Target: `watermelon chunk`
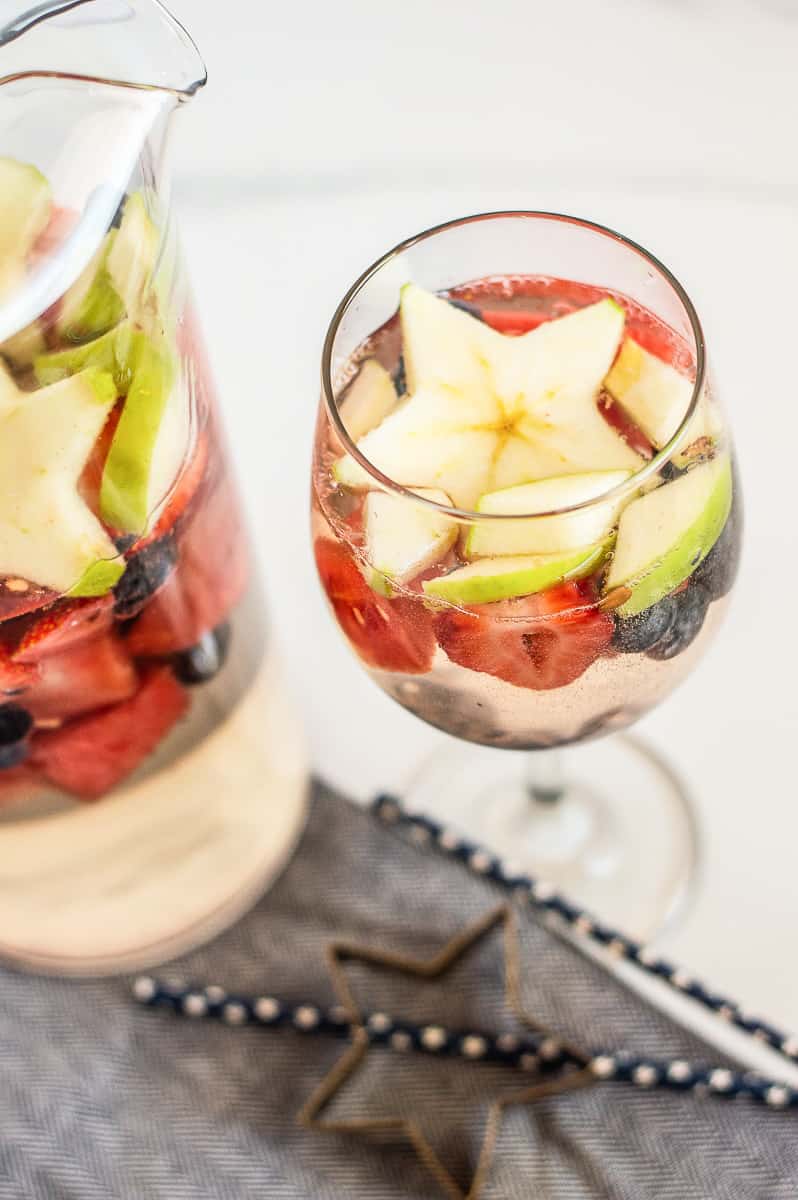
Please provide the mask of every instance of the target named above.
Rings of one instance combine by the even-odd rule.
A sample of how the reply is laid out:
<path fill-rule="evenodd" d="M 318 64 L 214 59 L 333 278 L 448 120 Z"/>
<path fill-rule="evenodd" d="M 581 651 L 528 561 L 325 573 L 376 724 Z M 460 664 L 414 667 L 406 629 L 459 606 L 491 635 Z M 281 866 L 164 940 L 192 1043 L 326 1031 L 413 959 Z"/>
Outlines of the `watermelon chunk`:
<path fill-rule="evenodd" d="M 187 693 L 176 680 L 168 667 L 151 668 L 145 675 L 140 688 L 132 698 L 71 723 L 56 731 L 39 734 L 34 741 L 33 760 L 43 776 L 54 785 L 85 800 L 96 800 L 111 790 L 139 766 L 185 713 L 188 705 Z"/>

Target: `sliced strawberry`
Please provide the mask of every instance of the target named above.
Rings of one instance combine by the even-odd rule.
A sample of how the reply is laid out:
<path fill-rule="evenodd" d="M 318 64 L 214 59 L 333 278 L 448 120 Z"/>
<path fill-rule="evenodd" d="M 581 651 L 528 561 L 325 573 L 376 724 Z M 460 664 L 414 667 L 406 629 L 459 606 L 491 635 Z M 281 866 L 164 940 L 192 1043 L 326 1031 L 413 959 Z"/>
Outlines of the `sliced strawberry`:
<path fill-rule="evenodd" d="M 4 644 L 0 643 L 0 703 L 5 702 L 8 697 L 20 693 L 30 686 L 36 678 L 38 673 L 36 667 L 18 662 L 13 659 L 8 649 Z"/>
<path fill-rule="evenodd" d="M 12 653 L 14 661 L 21 664 L 35 664 L 43 658 L 53 654 L 60 654 L 80 642 L 107 632 L 113 623 L 113 596 L 109 595 L 103 597 L 60 601 L 29 623 Z"/>
<path fill-rule="evenodd" d="M 340 626 L 356 652 L 367 665 L 382 670 L 419 674 L 427 672 L 431 667 L 435 649 L 430 615 L 421 602 L 402 597 L 388 599 L 378 595 L 369 587 L 352 555 L 342 543 L 328 538 L 318 538 L 314 547 L 317 566 L 322 583 Z"/>
<path fill-rule="evenodd" d="M 249 552 L 237 495 L 229 476 L 223 476 L 211 493 L 205 495 L 191 522 L 178 537 L 178 562 L 175 570 L 132 625 L 127 640 L 128 652 L 135 657 L 164 657 L 195 645 L 203 635 L 222 623 L 243 594 L 249 579 Z"/>
<path fill-rule="evenodd" d="M 61 730 L 37 734 L 33 749 L 33 761 L 44 777 L 57 786 L 86 800 L 98 799 L 124 779 L 150 754 L 186 711 L 188 704 L 187 694 L 167 667 L 149 669 L 138 691 L 130 698 L 109 708 L 65 725 Z"/>
<path fill-rule="evenodd" d="M 100 512 L 100 492 L 104 468 L 114 435 L 124 407 L 124 400 L 120 399 L 110 413 L 79 479 L 78 488 L 80 494 L 86 503 L 97 516 Z"/>
<path fill-rule="evenodd" d="M 541 312 L 531 312 L 519 310 L 503 309 L 482 309 L 480 315 L 482 320 L 496 331 L 507 335 L 516 336 L 526 333 L 538 327 L 550 318 L 548 314 Z"/>
<path fill-rule="evenodd" d="M 37 679 L 23 694 L 22 701 L 36 719 L 67 719 L 126 700 L 138 689 L 138 675 L 122 640 L 116 636 L 107 634 L 74 644 L 62 653 L 48 655 L 39 662 Z"/>
<path fill-rule="evenodd" d="M 523 688 L 546 690 L 565 686 L 580 677 L 610 643 L 614 626 L 613 617 L 588 606 L 592 598 L 589 584 L 567 583 L 530 597 L 474 607 L 468 611 L 448 609 L 435 617 L 435 632 L 439 643 L 452 661 L 466 668 L 488 674 Z"/>
<path fill-rule="evenodd" d="M 19 577 L 8 576 L 0 578 L 0 622 L 5 622 L 35 612 L 52 604 L 58 599 L 58 594 Z"/>

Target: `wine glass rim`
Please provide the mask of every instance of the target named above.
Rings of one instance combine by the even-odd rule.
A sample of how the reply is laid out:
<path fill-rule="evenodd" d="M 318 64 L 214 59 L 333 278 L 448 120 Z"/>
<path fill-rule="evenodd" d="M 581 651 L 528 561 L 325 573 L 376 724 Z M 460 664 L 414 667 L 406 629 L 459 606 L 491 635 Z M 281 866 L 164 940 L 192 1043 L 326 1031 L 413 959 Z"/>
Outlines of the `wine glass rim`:
<path fill-rule="evenodd" d="M 345 450 L 382 490 L 464 522 L 488 522 L 553 517 L 589 509 L 597 505 L 620 500 L 628 494 L 636 491 L 648 480 L 657 474 L 679 448 L 683 434 L 696 412 L 704 390 L 706 375 L 705 338 L 698 314 L 686 290 L 676 277 L 655 255 L 633 240 L 607 226 L 582 218 L 547 210 L 497 210 L 469 215 L 432 226 L 398 243 L 372 263 L 352 284 L 335 310 L 324 340 L 321 369 L 322 394 L 328 417 Z M 333 347 L 342 321 L 350 306 L 367 283 L 385 266 L 411 247 L 448 230 L 478 222 L 497 219 L 537 219 L 561 222 L 589 230 L 614 240 L 640 256 L 662 276 L 675 292 L 688 317 L 695 342 L 695 374 L 690 401 L 677 429 L 665 445 L 620 483 L 583 501 L 535 513 L 484 513 L 444 504 L 417 493 L 413 487 L 402 485 L 384 473 L 361 452 L 349 434 L 341 417 L 336 397 L 332 371 Z"/>

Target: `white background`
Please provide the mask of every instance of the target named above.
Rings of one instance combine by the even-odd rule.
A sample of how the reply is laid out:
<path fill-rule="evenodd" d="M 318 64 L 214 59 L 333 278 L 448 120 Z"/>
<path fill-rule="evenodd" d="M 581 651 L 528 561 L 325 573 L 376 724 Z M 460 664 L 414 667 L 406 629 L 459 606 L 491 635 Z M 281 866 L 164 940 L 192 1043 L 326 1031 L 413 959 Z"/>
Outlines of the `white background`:
<path fill-rule="evenodd" d="M 210 86 L 175 124 L 177 199 L 196 289 L 263 560 L 272 619 L 308 726 L 316 768 L 328 779 L 360 796 L 395 784 L 442 737 L 396 707 L 371 685 L 345 649 L 323 606 L 311 564 L 307 528 L 308 473 L 321 339 L 335 303 L 359 271 L 387 247 L 434 221 L 496 207 L 550 208 L 598 219 L 641 241 L 669 264 L 688 287 L 704 320 L 717 377 L 736 430 L 747 500 L 747 548 L 733 610 L 718 643 L 681 691 L 640 726 L 691 780 L 707 842 L 705 876 L 693 914 L 667 939 L 673 955 L 750 1006 L 798 1028 L 798 865 L 798 544 L 795 532 L 798 474 L 798 305 L 798 154 L 796 150 L 797 0 L 461 0 L 313 0 L 291 5 L 252 0 L 174 0 L 173 9 L 190 27 L 209 62 Z"/>

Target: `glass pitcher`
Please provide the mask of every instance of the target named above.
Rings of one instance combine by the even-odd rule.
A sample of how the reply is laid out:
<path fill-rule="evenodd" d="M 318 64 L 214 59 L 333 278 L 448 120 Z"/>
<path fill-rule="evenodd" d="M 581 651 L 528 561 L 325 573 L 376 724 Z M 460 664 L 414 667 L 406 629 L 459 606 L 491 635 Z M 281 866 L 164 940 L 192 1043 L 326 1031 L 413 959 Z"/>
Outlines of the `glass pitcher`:
<path fill-rule="evenodd" d="M 206 82 L 203 64 L 187 33 L 155 0 L 54 0 L 20 7 L 0 36 L 0 957 L 31 969 L 81 975 L 131 969 L 172 956 L 221 930 L 249 906 L 286 861 L 303 825 L 307 776 L 302 744 L 262 625 L 260 601 L 208 368 L 177 245 L 164 170 L 164 139 L 173 114 Z"/>

